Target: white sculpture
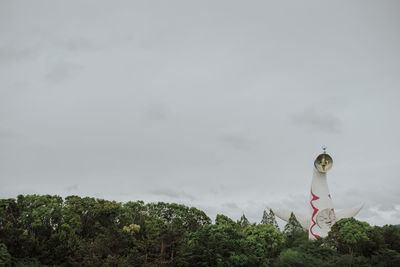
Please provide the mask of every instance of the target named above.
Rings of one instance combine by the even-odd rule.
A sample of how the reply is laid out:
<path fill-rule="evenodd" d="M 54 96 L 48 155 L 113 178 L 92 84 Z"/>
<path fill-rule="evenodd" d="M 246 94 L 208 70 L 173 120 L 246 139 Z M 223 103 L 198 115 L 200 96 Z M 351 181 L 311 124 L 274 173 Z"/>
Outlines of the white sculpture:
<path fill-rule="evenodd" d="M 310 214 L 293 213 L 298 221 L 305 230 L 308 230 L 309 234 L 309 239 L 313 239 L 327 236 L 331 228 L 335 222 L 343 218 L 354 217 L 364 205 L 362 204 L 355 207 L 336 212 L 334 209 L 327 183 L 327 171 L 331 169 L 333 162 L 332 158 L 325 152 L 326 148 L 323 148 L 324 152 L 317 157 L 314 162 L 314 170 L 312 180 L 309 205 L 310 203 Z M 288 221 L 292 212 L 291 211 L 277 210 L 272 210 L 275 214 L 284 221 Z"/>

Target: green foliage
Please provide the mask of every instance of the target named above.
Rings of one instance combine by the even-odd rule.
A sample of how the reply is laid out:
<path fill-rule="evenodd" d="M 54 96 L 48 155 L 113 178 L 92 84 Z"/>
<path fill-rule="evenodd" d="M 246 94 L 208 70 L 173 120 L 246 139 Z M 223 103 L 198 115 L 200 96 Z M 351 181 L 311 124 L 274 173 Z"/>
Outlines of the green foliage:
<path fill-rule="evenodd" d="M 127 226 L 123 226 L 122 230 L 133 235 L 138 232 L 140 231 L 140 225 L 132 224 L 131 224 Z"/>
<path fill-rule="evenodd" d="M 239 227 L 239 225 L 231 219 L 230 218 L 226 216 L 221 214 L 217 214 L 216 216 L 215 223 L 217 225 L 230 225 L 234 227 Z"/>
<path fill-rule="evenodd" d="M 27 267 L 25 266 L 34 267 L 46 267 L 47 265 L 42 264 L 38 259 L 34 258 L 23 258 L 21 259 L 15 259 L 13 262 L 13 266 L 20 267 Z"/>
<path fill-rule="evenodd" d="M 272 258 L 276 257 L 283 248 L 285 243 L 285 236 L 277 229 L 271 225 L 265 225 L 261 224 L 259 225 L 253 226 L 246 229 L 245 233 L 246 235 L 246 239 L 251 250 L 257 253 L 257 255 L 262 255 L 268 258 Z"/>
<path fill-rule="evenodd" d="M 237 222 L 224 215 L 217 214 L 214 225 L 204 212 L 195 208 L 173 203 L 145 203 L 141 201 L 122 203 L 86 197 L 70 196 L 64 199 L 58 196 L 42 195 L 21 195 L 14 199 L 0 199 L 0 266 L 323 266 L 327 267 L 340 266 L 400 266 L 400 229 L 394 226 L 372 227 L 366 223 L 351 219 L 340 220 L 333 227 L 327 238 L 310 241 L 293 214 L 283 232 L 278 229 L 273 212 L 264 212 L 261 224 L 250 224 L 244 214 Z"/>
<path fill-rule="evenodd" d="M 291 249 L 289 248 L 281 253 L 275 264 L 275 266 L 280 267 L 289 267 L 293 266 L 300 267 L 317 266 L 321 266 L 321 261 L 312 257 L 311 255 Z"/>
<path fill-rule="evenodd" d="M 243 214 L 240 219 L 237 223 L 239 224 L 242 229 L 244 229 L 250 226 L 250 222 L 249 221 L 244 214 Z"/>
<path fill-rule="evenodd" d="M 262 224 L 271 225 L 278 229 L 279 229 L 279 227 L 276 220 L 274 212 L 270 209 L 268 214 L 266 210 L 263 211 L 263 215 L 262 219 L 260 223 Z"/>
<path fill-rule="evenodd" d="M 85 266 L 98 266 L 103 265 L 128 266 L 149 265 L 153 264 L 170 265 L 174 263 L 176 253 L 187 240 L 186 234 L 212 222 L 204 212 L 197 209 L 178 204 L 154 203 L 145 204 L 141 201 L 123 204 L 113 201 L 75 196 L 66 197 L 64 201 L 60 196 L 19 195 L 16 199 L 0 199 L 0 242 L 4 243 L 8 249 L 1 247 L 2 261 L 6 261 L 8 255 L 12 255 L 12 262 L 17 266 L 52 265 Z"/>
<path fill-rule="evenodd" d="M 285 226 L 283 232 L 286 236 L 287 246 L 290 247 L 296 242 L 296 240 L 308 239 L 307 234 L 302 227 L 298 221 L 293 213 L 291 213 L 291 215 L 289 219 L 287 224 Z"/>
<path fill-rule="evenodd" d="M 288 236 L 292 236 L 298 234 L 296 233 L 300 233 L 304 232 L 303 228 L 302 227 L 298 221 L 293 213 L 292 212 L 288 222 L 285 226 L 283 232 Z"/>
<path fill-rule="evenodd" d="M 8 251 L 6 246 L 2 243 L 0 243 L 0 266 L 9 266 L 11 263 L 11 256 Z"/>
<path fill-rule="evenodd" d="M 303 228 L 297 220 L 293 213 L 291 213 L 290 216 L 288 223 L 286 224 L 284 229 L 283 230 L 284 233 L 289 236 L 291 235 L 295 235 L 295 234 L 300 232 L 304 232 Z"/>
<path fill-rule="evenodd" d="M 373 255 L 371 262 L 373 266 L 386 267 L 396 267 L 400 266 L 400 253 L 396 251 L 392 250 L 388 249 L 390 250 L 384 250 L 378 253 Z"/>
<path fill-rule="evenodd" d="M 328 240 L 330 240 L 332 245 L 337 248 L 338 252 L 353 254 L 354 251 L 358 254 L 362 254 L 363 248 L 370 240 L 368 234 L 371 230 L 371 226 L 367 223 L 358 221 L 353 218 L 346 218 L 340 220 L 333 225 L 328 235 Z"/>
<path fill-rule="evenodd" d="M 318 266 L 325 267 L 348 266 L 370 266 L 370 259 L 360 256 L 355 256 L 347 254 L 342 255 L 337 253 L 335 249 L 331 248 L 324 239 L 311 240 L 301 239 L 294 243 L 295 245 L 281 253 L 275 262 L 275 266 Z"/>
<path fill-rule="evenodd" d="M 382 227 L 382 235 L 384 240 L 384 244 L 385 244 L 387 249 L 393 250 L 399 252 L 400 254 L 400 228 L 397 226 L 390 225 L 386 225 Z"/>
<path fill-rule="evenodd" d="M 248 261 L 246 240 L 243 233 L 239 231 L 234 225 L 228 224 L 220 224 L 218 225 L 208 225 L 199 229 L 199 230 L 190 235 L 188 246 L 188 259 L 187 266 L 246 266 Z"/>

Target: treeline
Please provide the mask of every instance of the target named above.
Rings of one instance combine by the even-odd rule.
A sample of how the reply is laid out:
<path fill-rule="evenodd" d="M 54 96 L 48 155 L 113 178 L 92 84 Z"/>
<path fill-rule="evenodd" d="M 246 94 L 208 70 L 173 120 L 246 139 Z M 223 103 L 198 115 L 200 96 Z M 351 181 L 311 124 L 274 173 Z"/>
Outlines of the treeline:
<path fill-rule="evenodd" d="M 373 227 L 366 223 L 351 219 L 343 219 L 336 223 L 327 238 L 309 241 L 307 235 L 293 216 L 284 229 L 280 232 L 272 211 L 265 211 L 260 222 L 251 224 L 243 214 L 239 221 L 235 221 L 221 214 L 216 216 L 214 224 L 204 212 L 195 208 L 173 203 L 145 203 L 141 201 L 122 203 L 86 197 L 70 196 L 64 199 L 59 196 L 41 195 L 20 195 L 15 199 L 0 199 L 0 266 L 400 266 L 400 229 L 394 226 Z"/>

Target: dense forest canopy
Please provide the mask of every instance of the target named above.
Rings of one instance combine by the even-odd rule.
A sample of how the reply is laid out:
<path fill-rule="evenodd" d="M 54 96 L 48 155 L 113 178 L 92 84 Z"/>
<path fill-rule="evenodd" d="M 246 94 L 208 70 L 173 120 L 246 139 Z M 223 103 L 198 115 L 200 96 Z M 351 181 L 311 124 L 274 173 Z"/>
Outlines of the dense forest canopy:
<path fill-rule="evenodd" d="M 352 218 L 339 220 L 333 227 L 327 238 L 309 241 L 306 234 L 293 217 L 283 230 L 279 229 L 272 211 L 264 211 L 260 223 L 250 223 L 244 214 L 237 222 L 222 214 L 217 215 L 214 224 L 204 212 L 193 207 L 172 203 L 145 203 L 141 201 L 123 203 L 86 197 L 70 196 L 64 199 L 60 196 L 42 195 L 20 195 L 15 199 L 0 199 L 0 266 L 400 266 L 400 230 L 397 226 L 388 225 L 381 227 L 370 225 Z"/>

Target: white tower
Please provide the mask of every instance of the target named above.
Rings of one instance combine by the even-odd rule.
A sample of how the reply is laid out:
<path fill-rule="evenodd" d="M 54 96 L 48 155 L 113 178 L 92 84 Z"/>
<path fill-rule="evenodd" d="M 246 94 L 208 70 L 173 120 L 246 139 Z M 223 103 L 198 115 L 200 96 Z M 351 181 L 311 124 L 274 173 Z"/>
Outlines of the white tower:
<path fill-rule="evenodd" d="M 310 211 L 308 214 L 294 213 L 296 218 L 305 230 L 308 230 L 309 238 L 313 239 L 327 236 L 331 228 L 335 222 L 343 218 L 354 217 L 359 212 L 363 205 L 362 204 L 355 207 L 336 212 L 335 212 L 329 191 L 327 181 L 327 172 L 332 168 L 333 160 L 326 152 L 326 148 L 324 147 L 324 152 L 315 159 L 312 179 L 309 205 Z M 276 215 L 283 220 L 288 221 L 292 212 L 283 210 L 273 210 Z"/>

